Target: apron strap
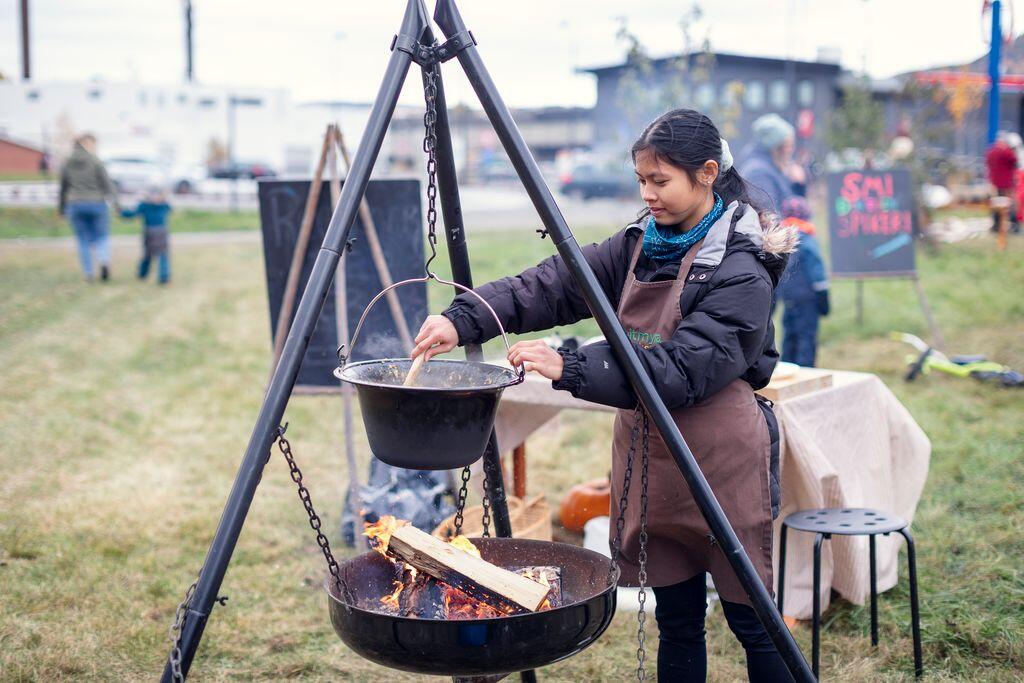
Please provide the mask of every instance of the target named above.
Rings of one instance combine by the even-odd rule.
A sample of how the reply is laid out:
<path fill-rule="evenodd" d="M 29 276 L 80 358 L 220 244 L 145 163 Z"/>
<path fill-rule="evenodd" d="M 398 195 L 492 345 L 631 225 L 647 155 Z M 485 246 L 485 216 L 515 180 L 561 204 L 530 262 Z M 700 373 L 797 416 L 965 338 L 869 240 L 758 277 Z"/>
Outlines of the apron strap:
<path fill-rule="evenodd" d="M 682 260 L 677 275 L 676 283 L 680 283 L 680 289 L 684 286 L 693 264 L 703 244 L 705 238 L 703 238 L 692 245 Z"/>

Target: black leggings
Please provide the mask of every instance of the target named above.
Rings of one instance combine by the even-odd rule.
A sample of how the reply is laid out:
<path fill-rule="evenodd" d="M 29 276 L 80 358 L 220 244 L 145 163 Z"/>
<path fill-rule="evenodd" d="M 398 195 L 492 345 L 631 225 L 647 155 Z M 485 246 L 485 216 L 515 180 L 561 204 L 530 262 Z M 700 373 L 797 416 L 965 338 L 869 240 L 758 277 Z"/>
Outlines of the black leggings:
<path fill-rule="evenodd" d="M 688 580 L 671 586 L 653 589 L 657 602 L 655 614 L 660 633 L 658 657 L 658 682 L 663 683 L 702 683 L 706 680 L 707 656 L 705 643 L 706 581 L 704 572 Z M 722 600 L 721 603 L 729 626 L 746 651 L 748 677 L 752 683 L 787 683 L 794 680 L 751 606 Z"/>

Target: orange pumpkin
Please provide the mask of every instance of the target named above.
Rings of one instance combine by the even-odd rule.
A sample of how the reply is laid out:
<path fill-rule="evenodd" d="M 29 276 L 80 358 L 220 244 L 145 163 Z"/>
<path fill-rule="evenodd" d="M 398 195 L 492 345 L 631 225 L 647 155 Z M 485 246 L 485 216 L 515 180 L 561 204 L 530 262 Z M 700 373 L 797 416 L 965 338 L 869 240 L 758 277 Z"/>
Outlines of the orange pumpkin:
<path fill-rule="evenodd" d="M 610 510 L 610 483 L 608 478 L 601 478 L 573 486 L 564 497 L 560 509 L 560 517 L 562 526 L 567 530 L 579 533 L 583 531 L 585 523 L 595 517 L 608 515 Z"/>

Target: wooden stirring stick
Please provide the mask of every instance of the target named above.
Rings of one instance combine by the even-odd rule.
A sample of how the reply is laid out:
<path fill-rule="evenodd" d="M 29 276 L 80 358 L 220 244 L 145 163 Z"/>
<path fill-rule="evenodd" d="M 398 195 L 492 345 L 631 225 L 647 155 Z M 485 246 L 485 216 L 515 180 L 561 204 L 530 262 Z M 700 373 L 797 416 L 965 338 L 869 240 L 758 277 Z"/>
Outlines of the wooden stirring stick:
<path fill-rule="evenodd" d="M 426 360 L 426 352 L 423 352 L 414 359 L 403 382 L 403 386 L 408 387 L 414 386 L 415 383 Z"/>

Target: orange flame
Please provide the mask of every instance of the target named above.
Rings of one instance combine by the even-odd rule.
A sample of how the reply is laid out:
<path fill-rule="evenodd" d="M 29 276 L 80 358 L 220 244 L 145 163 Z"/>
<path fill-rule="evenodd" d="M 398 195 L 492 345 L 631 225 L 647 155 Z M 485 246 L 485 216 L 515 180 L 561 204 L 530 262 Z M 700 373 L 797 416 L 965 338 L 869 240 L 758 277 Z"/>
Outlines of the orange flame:
<path fill-rule="evenodd" d="M 402 592 L 404 588 L 404 584 L 402 581 L 394 580 L 393 583 L 395 588 L 394 592 L 380 599 L 381 603 L 386 606 L 397 611 L 399 608 L 399 596 Z"/>
<path fill-rule="evenodd" d="M 476 547 L 469 539 L 464 536 L 460 535 L 448 541 L 449 544 L 465 552 L 478 558 L 482 557 L 481 556 L 480 552 Z"/>
<path fill-rule="evenodd" d="M 391 535 L 397 529 L 410 523 L 405 520 L 399 520 L 391 515 L 382 515 L 376 523 L 373 524 L 365 523 L 363 535 L 371 539 L 371 544 L 376 551 L 385 556 L 387 550 Z"/>

